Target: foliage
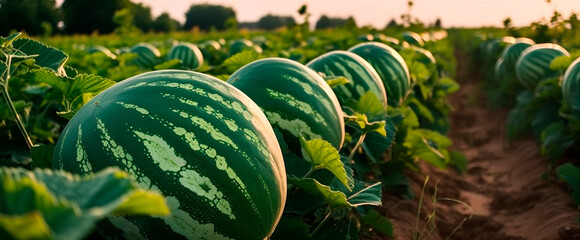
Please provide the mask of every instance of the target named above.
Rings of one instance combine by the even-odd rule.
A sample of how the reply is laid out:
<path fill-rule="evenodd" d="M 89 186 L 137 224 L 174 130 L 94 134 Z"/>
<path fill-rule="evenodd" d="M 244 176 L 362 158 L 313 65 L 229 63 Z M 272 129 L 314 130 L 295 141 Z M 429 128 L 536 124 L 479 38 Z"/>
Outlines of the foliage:
<path fill-rule="evenodd" d="M 352 28 L 356 28 L 356 23 L 353 17 L 345 18 L 333 18 L 329 17 L 326 15 L 322 15 L 317 21 L 315 25 L 315 29 L 324 29 L 341 27 Z"/>
<path fill-rule="evenodd" d="M 25 31 L 29 34 L 34 35 L 51 35 L 57 28 L 57 24 L 59 20 L 59 9 L 57 9 L 55 0 L 4 0 L 0 2 L 0 23 L 0 36 L 7 36 L 12 30 L 21 31 Z"/>
<path fill-rule="evenodd" d="M 203 4 L 193 4 L 186 13 L 186 20 L 184 26 L 184 30 L 190 30 L 195 27 L 197 27 L 201 30 L 207 31 L 211 29 L 220 30 L 225 30 L 227 27 L 227 20 L 236 18 L 236 13 L 232 8 L 219 5 Z"/>
<path fill-rule="evenodd" d="M 62 4 L 61 9 L 63 14 L 64 32 L 70 34 L 78 33 L 85 34 L 96 32 L 104 34 L 107 33 L 111 33 L 116 27 L 113 18 L 114 14 L 119 10 L 130 7 L 131 0 L 108 0 L 96 1 L 74 0 L 64 0 Z"/>
<path fill-rule="evenodd" d="M 40 170 L 30 171 L 19 168 L 0 168 L 0 191 L 2 198 L 0 198 L 0 236 L 4 239 L 82 239 L 91 232 L 98 221 L 108 216 L 147 214 L 152 215 L 169 215 L 169 209 L 160 193 L 140 189 L 132 176 L 116 168 L 109 168 L 92 175 L 76 176 L 62 171 Z"/>
<path fill-rule="evenodd" d="M 259 19 L 257 22 L 257 28 L 260 29 L 267 30 L 271 30 L 297 24 L 292 16 L 280 16 L 269 14 L 267 14 Z"/>

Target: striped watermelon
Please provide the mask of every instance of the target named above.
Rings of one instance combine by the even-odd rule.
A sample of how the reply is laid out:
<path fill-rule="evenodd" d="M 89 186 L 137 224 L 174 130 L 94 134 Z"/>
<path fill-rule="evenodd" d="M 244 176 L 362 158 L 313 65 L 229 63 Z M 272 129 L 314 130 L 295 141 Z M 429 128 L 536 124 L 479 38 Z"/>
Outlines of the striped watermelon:
<path fill-rule="evenodd" d="M 360 56 L 368 62 L 377 72 L 381 78 L 384 87 L 386 91 L 389 105 L 398 106 L 402 104 L 411 89 L 411 81 L 408 68 L 403 58 L 398 52 L 388 45 L 376 42 L 371 42 L 367 43 L 361 43 L 348 50 Z"/>
<path fill-rule="evenodd" d="M 160 56 L 160 52 L 156 47 L 151 44 L 147 43 L 140 43 L 130 49 L 131 52 L 137 54 L 138 56 L 134 61 L 135 64 L 143 68 L 150 69 L 154 67 L 158 62 Z"/>
<path fill-rule="evenodd" d="M 396 46 L 400 44 L 400 40 L 393 37 L 387 36 L 383 34 L 379 33 L 378 33 L 374 35 L 373 36 L 373 41 L 381 42 L 386 44 L 390 46 Z"/>
<path fill-rule="evenodd" d="M 401 36 L 402 40 L 407 42 L 412 45 L 419 46 L 421 47 L 425 45 L 424 41 L 418 33 L 409 31 L 406 31 L 401 34 Z"/>
<path fill-rule="evenodd" d="M 535 44 L 535 43 L 532 39 L 526 38 L 516 38 L 516 42 L 505 47 L 501 55 L 501 57 L 505 63 L 506 70 L 510 72 L 514 72 L 515 70 L 515 65 L 517 60 L 523 51 L 527 48 Z"/>
<path fill-rule="evenodd" d="M 113 53 L 107 48 L 103 46 L 97 45 L 93 46 L 90 46 L 92 47 L 88 48 L 87 52 L 91 54 L 95 53 L 99 53 L 103 54 L 112 59 L 116 59 L 116 55 Z"/>
<path fill-rule="evenodd" d="M 232 74 L 227 81 L 245 93 L 262 108 L 273 127 L 277 129 L 284 135 L 284 139 L 291 151 L 300 154 L 299 135 L 304 136 L 307 140 L 316 139 L 324 139 L 337 149 L 341 149 L 344 139 L 344 122 L 341 107 L 336 96 L 323 78 L 311 69 L 297 62 L 288 59 L 278 58 L 265 58 L 251 63 L 241 68 Z"/>
<path fill-rule="evenodd" d="M 253 50 L 259 53 L 262 53 L 262 49 L 258 46 L 253 44 L 254 43 L 249 40 L 245 39 L 239 39 L 232 41 L 229 48 L 229 53 L 230 55 L 234 55 L 243 51 L 249 50 Z"/>
<path fill-rule="evenodd" d="M 272 233 L 280 218 L 286 199 L 286 176 L 282 153 L 273 130 L 263 113 L 255 103 L 244 94 L 230 85 L 216 78 L 200 73 L 181 70 L 165 70 L 144 73 L 122 81 L 94 97 L 74 116 L 63 131 L 55 149 L 53 167 L 75 173 L 86 173 L 98 171 L 108 166 L 118 166 L 132 174 L 143 188 L 162 191 L 171 210 L 171 216 L 156 218 L 145 216 L 127 218 L 113 217 L 100 225 L 99 232 L 111 238 L 154 239 L 264 239 Z"/>
<path fill-rule="evenodd" d="M 487 62 L 491 64 L 495 64 L 495 63 L 502 53 L 502 52 L 506 46 L 513 44 L 516 42 L 516 38 L 509 36 L 505 36 L 503 37 L 494 39 L 487 42 L 484 48 L 484 56 Z"/>
<path fill-rule="evenodd" d="M 322 55 L 314 59 L 305 65 L 310 68 L 328 77 L 338 77 L 342 76 L 349 80 L 349 83 L 332 89 L 338 98 L 341 104 L 358 101 L 362 95 L 369 91 L 373 92 L 386 109 L 387 105 L 387 98 L 385 90 L 380 77 L 373 67 L 361 57 L 351 52 L 339 50 L 335 50 Z"/>
<path fill-rule="evenodd" d="M 550 69 L 550 64 L 556 57 L 564 55 L 570 56 L 569 52 L 559 45 L 551 43 L 544 43 L 540 44 L 537 44 L 527 48 L 522 52 L 516 63 L 515 69 L 518 80 L 521 84 L 530 89 L 533 90 L 540 81 L 550 77 L 556 76 L 559 73 Z"/>
<path fill-rule="evenodd" d="M 564 75 L 562 83 L 562 90 L 563 100 L 571 107 L 572 113 L 576 115 L 576 117 L 580 117 L 580 57 L 573 61 L 567 69 Z"/>
<path fill-rule="evenodd" d="M 495 66 L 494 67 L 494 74 L 496 82 L 506 80 L 507 78 L 508 73 L 506 68 L 506 64 L 503 58 L 499 58 L 496 62 Z"/>
<path fill-rule="evenodd" d="M 414 46 L 410 46 L 409 48 L 413 50 L 414 50 L 415 53 L 414 58 L 418 61 L 426 65 L 435 64 L 436 64 L 436 60 L 433 54 L 429 51 L 423 48 Z"/>
<path fill-rule="evenodd" d="M 182 65 L 188 69 L 196 69 L 202 65 L 203 65 L 203 56 L 200 50 L 196 45 L 186 42 L 180 42 L 172 47 L 169 51 L 167 55 L 167 60 L 175 59 L 179 59 L 182 61 Z"/>

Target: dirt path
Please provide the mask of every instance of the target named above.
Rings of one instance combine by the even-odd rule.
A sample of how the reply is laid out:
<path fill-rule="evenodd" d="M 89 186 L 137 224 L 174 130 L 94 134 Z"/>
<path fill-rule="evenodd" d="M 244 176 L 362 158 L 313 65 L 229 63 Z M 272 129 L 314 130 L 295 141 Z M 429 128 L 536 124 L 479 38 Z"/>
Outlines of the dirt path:
<path fill-rule="evenodd" d="M 464 153 L 469 160 L 468 172 L 461 175 L 451 170 L 436 169 L 426 164 L 421 164 L 422 173 L 411 173 L 413 191 L 419 196 L 426 177 L 430 179 L 424 199 L 418 230 L 425 229 L 419 239 L 467 239 L 471 240 L 486 239 L 530 239 L 534 240 L 571 239 L 580 239 L 580 225 L 574 223 L 580 215 L 567 191 L 566 187 L 552 176 L 544 177 L 548 160 L 540 156 L 539 149 L 534 140 L 524 140 L 508 143 L 505 136 L 504 125 L 508 110 L 488 110 L 485 97 L 478 87 L 478 75 L 467 72 L 466 56 L 458 55 L 458 80 L 462 86 L 461 90 L 449 98 L 455 109 L 451 117 L 452 125 L 450 136 L 454 143 L 454 148 Z M 393 223 L 395 231 L 395 239 L 407 240 L 412 239 L 417 219 L 418 199 L 404 200 L 395 197 L 387 196 L 384 202 L 384 207 Z M 429 233 L 429 226 L 424 228 L 426 216 L 434 211 L 432 206 L 436 206 L 434 230 Z M 454 199 L 467 203 L 469 207 L 453 201 L 445 199 Z M 438 200 L 434 205 L 432 196 L 435 192 Z"/>

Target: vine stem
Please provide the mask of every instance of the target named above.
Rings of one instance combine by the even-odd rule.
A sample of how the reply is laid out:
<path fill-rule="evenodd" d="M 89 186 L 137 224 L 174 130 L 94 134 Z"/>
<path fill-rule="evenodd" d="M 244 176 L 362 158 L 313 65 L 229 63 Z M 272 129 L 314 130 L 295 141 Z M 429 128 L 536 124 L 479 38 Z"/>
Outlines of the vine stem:
<path fill-rule="evenodd" d="M 10 71 L 12 56 L 7 54 L 6 53 L 7 61 L 7 67 L 4 80 L 2 84 L 3 84 L 2 89 L 2 94 L 9 107 L 10 110 L 14 117 L 18 127 L 20 131 L 23 136 L 26 143 L 29 149 L 32 149 L 33 145 L 33 143 L 30 137 L 25 128 L 24 124 L 13 103 L 10 97 L 9 92 L 8 84 L 10 76 Z"/>
<path fill-rule="evenodd" d="M 363 142 L 366 137 L 367 133 L 365 131 L 359 138 L 357 142 L 351 152 L 348 158 L 347 162 L 350 162 L 354 156 L 354 155 L 360 146 L 361 146 Z"/>
<path fill-rule="evenodd" d="M 313 237 L 320 229 L 328 220 L 330 217 L 332 213 L 332 209 L 331 211 L 330 209 L 324 218 L 310 234 L 310 237 Z"/>

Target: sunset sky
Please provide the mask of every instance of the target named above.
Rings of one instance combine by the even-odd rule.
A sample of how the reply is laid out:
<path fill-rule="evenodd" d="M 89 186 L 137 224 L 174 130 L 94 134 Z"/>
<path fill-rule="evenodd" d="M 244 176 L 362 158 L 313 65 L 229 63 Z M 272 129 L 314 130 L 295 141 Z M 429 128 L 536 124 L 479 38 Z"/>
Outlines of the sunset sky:
<path fill-rule="evenodd" d="M 392 18 L 400 22 L 400 15 L 407 11 L 407 0 L 304 0 L 300 1 L 292 0 L 205 0 L 201 1 L 183 0 L 133 0 L 151 7 L 154 17 L 164 12 L 168 12 L 172 17 L 183 23 L 185 19 L 185 13 L 192 4 L 209 3 L 232 7 L 236 12 L 238 21 L 242 22 L 257 21 L 260 17 L 270 13 L 278 15 L 293 15 L 298 22 L 302 22 L 297 13 L 298 8 L 303 4 L 307 4 L 309 12 L 313 15 L 310 20 L 313 24 L 323 13 L 332 17 L 344 17 L 353 16 L 359 26 L 366 25 L 371 25 L 377 28 L 383 28 Z M 550 5 L 544 0 L 414 0 L 414 6 L 411 13 L 425 23 L 432 23 L 439 17 L 445 27 L 500 26 L 506 17 L 510 17 L 515 26 L 525 26 L 533 21 L 537 21 L 551 16 L 554 10 L 558 10 L 566 18 L 573 12 L 580 12 L 580 0 L 553 0 Z"/>

